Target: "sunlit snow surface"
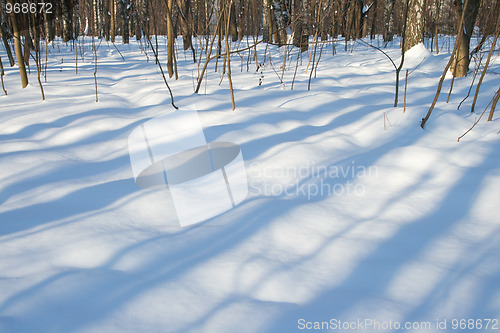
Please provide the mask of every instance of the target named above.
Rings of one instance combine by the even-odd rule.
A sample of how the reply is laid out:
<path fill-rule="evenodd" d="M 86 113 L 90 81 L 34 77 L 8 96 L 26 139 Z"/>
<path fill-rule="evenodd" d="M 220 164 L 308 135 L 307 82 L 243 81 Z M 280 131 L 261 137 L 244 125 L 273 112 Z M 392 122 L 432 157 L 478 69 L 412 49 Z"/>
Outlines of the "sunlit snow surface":
<path fill-rule="evenodd" d="M 15 68 L 6 67 L 5 82 L 9 95 L 0 97 L 0 332 L 255 332 L 270 333 L 303 331 L 299 323 L 364 321 L 432 323 L 430 329 L 415 328 L 407 332 L 442 332 L 435 323 L 446 320 L 449 332 L 454 319 L 500 319 L 500 121 L 500 111 L 489 124 L 484 119 L 457 144 L 457 137 L 465 132 L 485 108 L 498 87 L 499 58 L 496 54 L 479 96 L 476 114 L 470 114 L 471 96 L 456 110 L 469 88 L 473 76 L 455 80 L 449 104 L 445 103 L 451 80 L 445 80 L 443 93 L 424 131 L 418 126 L 433 98 L 440 75 L 448 59 L 446 43 L 440 49 L 446 53 L 436 55 L 418 46 L 406 55 L 409 72 L 406 113 L 403 109 L 405 67 L 401 73 L 400 107 L 394 108 L 394 67 L 382 53 L 362 45 L 337 43 L 335 57 L 330 44 L 323 48 L 320 63 L 307 91 L 309 53 L 304 53 L 291 89 L 298 54 L 293 50 L 282 73 L 283 49 L 267 48 L 267 64 L 258 70 L 246 53 L 231 59 L 237 109 L 232 111 L 227 79 L 211 65 L 199 95 L 193 93 L 198 70 L 189 51 L 178 50 L 179 81 L 169 80 L 178 106 L 197 105 L 207 141 L 228 141 L 240 145 L 246 165 L 250 193 L 246 200 L 230 211 L 195 227 L 180 228 L 169 192 L 139 189 L 134 182 L 127 149 L 127 137 L 135 127 L 172 109 L 169 96 L 151 52 L 143 53 L 139 42 L 131 40 L 131 45 L 115 44 L 125 59 L 106 41 L 99 43 L 97 75 L 99 102 L 95 103 L 91 39 L 79 40 L 78 74 L 75 74 L 74 48 L 59 42 L 49 48 L 45 103 L 41 101 L 35 68 L 31 67 L 30 86 L 23 90 Z M 398 43 L 383 49 L 398 63 Z M 160 54 L 165 61 L 165 39 L 159 38 Z M 265 46 L 258 47 L 258 62 L 264 62 Z M 5 67 L 7 58 L 3 47 L 0 52 Z"/>

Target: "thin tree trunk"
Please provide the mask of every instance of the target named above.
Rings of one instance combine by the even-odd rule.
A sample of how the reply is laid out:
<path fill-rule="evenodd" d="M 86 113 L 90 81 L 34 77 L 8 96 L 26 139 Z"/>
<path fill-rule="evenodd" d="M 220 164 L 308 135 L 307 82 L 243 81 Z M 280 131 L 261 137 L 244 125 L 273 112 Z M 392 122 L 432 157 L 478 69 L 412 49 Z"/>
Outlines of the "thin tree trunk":
<path fill-rule="evenodd" d="M 498 101 L 500 97 L 500 88 L 499 88 L 496 93 L 492 101 L 492 105 L 490 111 L 488 119 L 488 121 L 492 121 L 494 112 Z"/>
<path fill-rule="evenodd" d="M 39 84 L 40 90 L 41 90 L 42 100 L 45 100 L 45 96 L 43 86 L 41 80 L 41 59 L 39 43 L 37 42 L 37 44 L 35 47 L 35 61 L 37 72 L 37 80 Z M 38 33 L 35 34 L 38 35 Z M 38 37 L 37 40 L 38 41 Z"/>
<path fill-rule="evenodd" d="M 493 41 L 485 64 L 480 77 L 475 93 L 473 101 L 471 108 L 471 112 L 474 112 L 475 105 L 477 101 L 478 96 L 481 85 L 488 68 L 490 63 L 491 57 L 494 51 L 496 43 L 500 34 L 500 15 L 497 19 L 496 26 L 496 31 L 495 36 Z"/>
<path fill-rule="evenodd" d="M 401 71 L 404 64 L 405 54 L 406 45 L 407 41 L 407 37 L 406 33 L 408 30 L 407 28 L 409 23 L 410 23 L 408 19 L 410 8 L 410 7 L 412 0 L 406 0 L 406 5 L 404 11 L 402 39 L 401 56 L 401 60 L 399 65 L 396 69 L 396 85 L 395 98 L 394 107 L 397 107 L 398 103 L 399 93 L 399 81 L 400 71 Z"/>
<path fill-rule="evenodd" d="M 7 29 L 5 21 L 5 18 L 2 14 L 0 25 L 0 32 L 2 36 L 2 40 L 9 60 L 10 65 L 12 68 L 15 64 L 15 63 L 10 46 L 8 42 L 8 36 L 10 36 L 10 34 Z M 1 5 L 3 6 L 5 1 L 1 1 Z"/>
<path fill-rule="evenodd" d="M 217 20 L 216 27 L 211 40 L 210 42 L 210 46 L 208 47 L 207 45 L 207 49 L 206 60 L 204 66 L 202 69 L 201 73 L 198 78 L 198 81 L 197 86 L 194 93 L 198 93 L 201 86 L 206 69 L 210 60 L 212 59 L 211 56 L 213 45 L 215 41 L 219 28 L 222 23 L 222 12 L 220 12 Z"/>
<path fill-rule="evenodd" d="M 445 77 L 447 72 L 450 68 L 454 58 L 454 56 L 457 51 L 460 39 L 461 34 L 457 34 L 457 42 L 456 42 L 451 56 L 441 76 L 435 96 L 431 105 L 426 115 L 421 122 L 421 128 L 424 128 L 426 123 L 428 120 L 436 104 L 440 94 Z M 459 25 L 459 31 L 463 30 L 464 18 L 464 11 L 462 14 Z M 464 7 L 467 7 L 469 0 L 465 0 Z"/>
<path fill-rule="evenodd" d="M 98 102 L 97 75 L 97 49 L 95 43 L 95 38 L 96 37 L 92 36 L 92 43 L 94 55 L 94 74 L 93 72 L 95 87 L 95 98 L 96 103 Z"/>
<path fill-rule="evenodd" d="M 438 44 L 439 37 L 438 39 L 439 33 L 439 22 L 440 16 L 441 0 L 436 0 L 436 16 L 434 24 L 435 32 L 434 31 L 435 36 L 435 40 L 436 54 L 439 54 L 439 42 Z"/>
<path fill-rule="evenodd" d="M 296 28 L 294 31 L 294 45 L 300 47 L 300 51 L 303 52 L 307 51 L 309 46 L 308 43 L 310 32 L 309 26 L 310 22 L 310 18 L 309 1 L 307 0 L 295 0 L 299 2 L 298 8 L 295 9 L 298 11 L 296 24 Z"/>
<path fill-rule="evenodd" d="M 0 57 L 0 72 L 2 88 L 6 96 L 7 94 L 7 90 L 5 89 L 4 80 L 4 74 L 5 76 L 3 64 L 1 59 L 1 55 Z"/>
<path fill-rule="evenodd" d="M 53 16 L 54 14 L 52 12 L 44 11 L 43 14 L 44 21 L 45 39 L 47 43 L 51 42 L 54 38 L 55 33 L 54 30 L 54 23 Z M 42 1 L 45 3 L 50 3 L 46 0 Z"/>
<path fill-rule="evenodd" d="M 116 32 L 116 7 L 115 0 L 109 0 L 109 4 L 110 22 L 109 33 L 112 44 L 113 43 L 115 42 Z"/>
<path fill-rule="evenodd" d="M 272 24 L 271 20 L 272 14 L 271 15 L 272 7 L 272 0 L 264 0 L 263 2 L 262 15 L 263 29 L 262 34 L 264 43 L 272 42 Z"/>
<path fill-rule="evenodd" d="M 385 0 L 385 26 L 384 37 L 384 41 L 388 42 L 393 40 L 393 36 L 394 32 L 393 33 L 394 25 L 394 17 L 395 1 L 397 0 Z"/>
<path fill-rule="evenodd" d="M 370 30 L 370 39 L 375 39 L 376 35 L 376 23 L 378 19 L 378 12 L 377 8 L 378 4 L 378 0 L 374 0 L 374 2 L 372 6 L 374 9 L 374 13 Z"/>
<path fill-rule="evenodd" d="M 227 19 L 226 26 L 225 47 L 225 57 L 227 60 L 227 75 L 229 83 L 230 91 L 232 106 L 232 110 L 235 110 L 235 106 L 234 93 L 231 74 L 230 56 L 229 39 L 230 32 L 231 18 L 231 13 L 232 1 L 228 0 L 229 2 L 226 18 Z"/>
<path fill-rule="evenodd" d="M 168 83 L 166 78 L 158 56 L 158 51 L 154 48 L 152 43 L 150 39 L 146 37 L 146 41 L 149 45 L 155 57 L 156 61 L 156 62 L 158 65 L 165 84 L 166 84 L 168 90 L 171 98 L 171 102 L 172 106 L 176 109 L 178 109 L 178 108 L 174 103 L 174 97 L 171 89 Z M 155 35 L 157 35 L 156 32 Z"/>
<path fill-rule="evenodd" d="M 94 30 L 92 36 L 100 37 L 100 31 L 99 33 L 100 28 L 99 19 L 100 19 L 99 0 L 93 0 L 93 16 L 94 14 L 93 21 L 94 25 L 93 30 Z"/>
<path fill-rule="evenodd" d="M 149 14 L 149 0 L 142 0 L 141 12 L 142 16 L 142 27 L 144 36 L 149 40 L 150 38 L 150 33 Z"/>
<path fill-rule="evenodd" d="M 174 74 L 173 62 L 174 52 L 174 31 L 172 17 L 173 0 L 164 0 L 167 8 L 167 68 L 170 79 Z"/>

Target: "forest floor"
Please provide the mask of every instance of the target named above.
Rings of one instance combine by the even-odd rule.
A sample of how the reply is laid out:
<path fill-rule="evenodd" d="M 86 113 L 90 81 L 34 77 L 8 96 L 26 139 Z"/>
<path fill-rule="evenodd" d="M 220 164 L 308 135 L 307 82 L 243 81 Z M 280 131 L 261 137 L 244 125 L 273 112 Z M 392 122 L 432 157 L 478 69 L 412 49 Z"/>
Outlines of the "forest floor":
<path fill-rule="evenodd" d="M 500 109 L 490 123 L 484 118 L 459 143 L 456 139 L 472 126 L 499 87 L 500 57 L 496 54 L 482 87 L 475 113 L 470 113 L 472 95 L 456 110 L 471 85 L 472 76 L 455 80 L 450 102 L 446 103 L 450 77 L 425 129 L 420 128 L 420 120 L 427 113 L 449 53 L 432 54 L 420 45 L 409 51 L 401 76 L 400 105 L 394 109 L 394 67 L 383 54 L 362 44 L 338 45 L 335 57 L 331 45 L 325 45 L 309 91 L 308 52 L 302 55 L 291 91 L 298 54 L 293 51 L 283 71 L 283 49 L 258 47 L 259 69 L 245 54 L 231 58 L 236 107 L 232 112 L 228 81 L 211 64 L 198 95 L 193 93 L 198 69 L 189 51 L 178 50 L 179 80 L 168 80 L 180 109 L 196 104 L 207 141 L 229 141 L 240 145 L 247 169 L 249 196 L 233 209 L 194 226 L 181 228 L 167 189 L 140 189 L 133 180 L 126 139 L 132 130 L 149 119 L 173 111 L 169 95 L 151 51 L 142 52 L 140 43 L 134 40 L 130 45 L 98 43 L 97 87 L 99 102 L 95 102 L 93 50 L 89 36 L 79 42 L 78 74 L 75 74 L 75 50 L 59 41 L 49 47 L 45 101 L 42 101 L 33 63 L 27 89 L 21 89 L 17 69 L 6 66 L 5 85 L 9 95 L 0 98 L 0 332 L 254 332 L 271 333 L 305 331 L 363 331 L 391 332 L 400 327 L 409 332 L 445 332 L 471 328 L 494 332 L 500 330 Z M 383 49 L 398 64 L 398 44 Z M 403 109 L 405 69 L 409 70 L 405 113 Z M 165 38 L 158 39 L 165 71 Z M 5 49 L 0 50 L 5 67 Z"/>

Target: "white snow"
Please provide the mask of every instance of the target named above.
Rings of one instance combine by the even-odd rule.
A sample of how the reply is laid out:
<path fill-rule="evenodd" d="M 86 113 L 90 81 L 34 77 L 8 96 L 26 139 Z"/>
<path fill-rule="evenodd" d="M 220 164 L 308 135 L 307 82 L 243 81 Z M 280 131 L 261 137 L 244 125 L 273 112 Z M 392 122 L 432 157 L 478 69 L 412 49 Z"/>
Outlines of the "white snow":
<path fill-rule="evenodd" d="M 99 47 L 97 73 L 99 102 L 95 104 L 91 39 L 81 39 L 84 57 L 78 60 L 79 72 L 75 74 L 74 51 L 60 41 L 50 44 L 45 103 L 41 99 L 33 67 L 28 88 L 22 90 L 16 68 L 6 67 L 5 83 L 9 94 L 0 99 L 0 332 L 304 332 L 299 323 L 367 321 L 386 323 L 430 323 L 430 329 L 416 328 L 406 332 L 442 332 L 436 324 L 445 320 L 450 331 L 453 319 L 500 319 L 500 159 L 499 110 L 491 123 L 484 119 L 458 143 L 456 138 L 470 127 L 479 114 L 470 114 L 470 97 L 457 112 L 456 107 L 466 94 L 472 77 L 455 80 L 450 103 L 446 104 L 449 80 L 424 131 L 418 126 L 432 100 L 448 54 L 431 54 L 421 44 L 406 53 L 405 66 L 409 72 L 406 110 L 403 114 L 404 76 L 401 80 L 400 107 L 394 109 L 394 68 L 380 52 L 358 44 L 344 53 L 341 41 L 334 57 L 330 46 L 324 48 L 317 73 L 308 92 L 307 52 L 303 56 L 292 92 L 291 87 L 297 54 L 293 51 L 281 83 L 269 64 L 255 72 L 255 62 L 246 73 L 246 57 L 233 56 L 232 68 L 237 110 L 232 111 L 226 77 L 219 87 L 220 75 L 211 64 L 198 96 L 192 92 L 197 69 L 189 52 L 179 51 L 179 81 L 169 80 L 178 106 L 197 105 L 207 141 L 226 141 L 240 144 L 246 165 L 250 193 L 245 201 L 233 209 L 202 224 L 186 228 L 179 227 L 170 194 L 162 189 L 143 190 L 134 183 L 127 150 L 127 137 L 132 130 L 149 119 L 172 110 L 170 98 L 150 51 L 149 62 L 134 38 L 129 45 L 116 44 L 125 59 L 105 40 Z M 476 110 L 482 112 L 498 87 L 498 54 L 485 78 Z M 272 62 L 279 75 L 283 49 L 272 48 Z M 396 44 L 386 52 L 396 60 L 400 51 Z M 165 39 L 159 38 L 160 52 L 165 55 Z M 259 62 L 263 61 L 265 46 L 259 45 Z"/>

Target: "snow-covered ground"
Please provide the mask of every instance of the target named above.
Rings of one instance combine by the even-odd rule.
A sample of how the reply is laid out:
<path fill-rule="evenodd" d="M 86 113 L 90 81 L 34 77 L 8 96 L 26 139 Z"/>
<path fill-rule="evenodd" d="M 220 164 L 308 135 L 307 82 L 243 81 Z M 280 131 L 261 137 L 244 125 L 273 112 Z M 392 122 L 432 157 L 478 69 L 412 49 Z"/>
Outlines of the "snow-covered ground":
<path fill-rule="evenodd" d="M 47 81 L 44 85 L 46 101 L 42 102 L 33 66 L 28 89 L 21 89 L 17 69 L 6 67 L 5 83 L 9 95 L 0 97 L 0 332 L 264 332 L 327 331 L 388 331 L 427 332 L 461 331 L 465 322 L 472 331 L 500 331 L 500 119 L 500 109 L 491 123 L 485 118 L 458 143 L 456 139 L 472 125 L 498 88 L 500 66 L 497 54 L 483 85 L 475 114 L 470 114 L 471 97 L 456 111 L 457 105 L 467 93 L 472 76 L 455 80 L 450 103 L 445 104 L 450 80 L 445 81 L 443 93 L 424 131 L 418 125 L 428 109 L 449 54 L 434 55 L 418 46 L 406 58 L 409 74 L 407 106 L 403 114 L 404 70 L 401 76 L 400 108 L 393 108 L 395 68 L 381 52 L 356 43 L 346 53 L 339 42 L 334 57 L 330 46 L 326 46 L 308 92 L 307 52 L 300 61 L 294 85 L 290 91 L 297 55 L 292 53 L 280 84 L 283 62 L 278 49 L 272 47 L 272 67 L 268 62 L 257 70 L 254 62 L 247 67 L 247 55 L 233 56 L 232 67 L 237 109 L 232 111 L 227 79 L 215 72 L 213 63 L 198 95 L 193 93 L 197 69 L 189 52 L 178 51 L 179 81 L 169 80 L 178 107 L 197 105 L 207 141 L 228 141 L 241 145 L 249 182 L 248 199 L 229 211 L 194 227 L 180 228 L 169 193 L 162 189 L 140 189 L 133 180 L 127 145 L 128 134 L 141 123 L 172 110 L 169 96 L 151 52 L 145 55 L 135 39 L 130 45 L 115 44 L 101 43 L 98 52 L 98 104 L 95 99 L 91 42 L 87 36 L 75 71 L 74 51 L 60 41 L 49 49 Z M 399 51 L 396 44 L 384 50 L 397 61 Z M 258 60 L 264 62 L 265 46 L 259 45 Z M 158 40 L 164 62 L 165 39 Z M 3 47 L 0 52 L 5 67 L 6 57 Z"/>

